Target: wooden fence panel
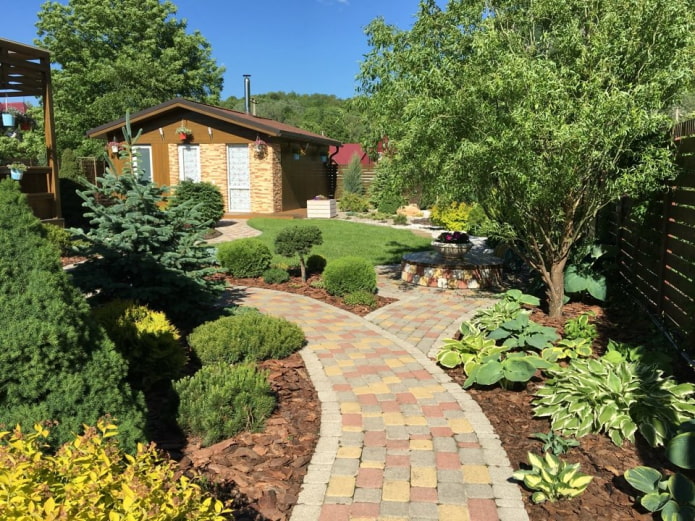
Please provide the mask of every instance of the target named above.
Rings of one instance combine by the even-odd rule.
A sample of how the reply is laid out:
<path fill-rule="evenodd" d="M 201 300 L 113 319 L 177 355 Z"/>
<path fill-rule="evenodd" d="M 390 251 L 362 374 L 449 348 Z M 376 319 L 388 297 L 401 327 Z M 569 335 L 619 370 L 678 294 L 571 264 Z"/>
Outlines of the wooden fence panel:
<path fill-rule="evenodd" d="M 631 201 L 622 201 L 614 211 L 607 211 L 603 217 L 606 227 L 605 240 L 614 240 L 618 251 L 618 268 L 621 278 L 630 285 L 638 297 L 675 335 L 679 341 L 691 354 L 695 354 L 695 119 L 673 127 L 674 138 L 678 146 L 678 161 L 683 171 L 664 195 L 662 201 L 654 200 L 647 208 L 647 214 L 641 221 L 631 218 Z"/>

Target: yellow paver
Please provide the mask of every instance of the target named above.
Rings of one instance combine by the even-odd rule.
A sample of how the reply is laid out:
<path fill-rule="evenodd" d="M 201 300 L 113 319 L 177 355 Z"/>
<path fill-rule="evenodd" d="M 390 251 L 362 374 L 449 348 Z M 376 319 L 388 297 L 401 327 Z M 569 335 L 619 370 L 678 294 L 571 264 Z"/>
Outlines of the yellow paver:
<path fill-rule="evenodd" d="M 350 413 L 361 413 L 361 407 L 359 403 L 355 402 L 344 402 L 346 403 L 341 403 L 340 407 L 341 413 L 345 414 Z"/>
<path fill-rule="evenodd" d="M 410 447 L 409 445 L 410 450 L 425 450 L 429 451 L 433 450 L 433 442 L 430 440 L 410 440 Z"/>
<path fill-rule="evenodd" d="M 470 521 L 469 513 L 466 506 L 458 505 L 439 505 L 438 509 L 439 515 L 439 519 L 442 520 Z"/>
<path fill-rule="evenodd" d="M 355 477 L 349 476 L 332 476 L 328 484 L 326 495 L 336 497 L 352 497 L 355 489 Z"/>
<path fill-rule="evenodd" d="M 427 421 L 425 417 L 421 416 L 407 416 L 406 418 L 405 416 L 405 421 L 406 425 L 427 425 Z"/>
<path fill-rule="evenodd" d="M 469 433 L 475 432 L 472 426 L 468 420 L 464 418 L 452 418 L 447 421 L 454 434 Z"/>
<path fill-rule="evenodd" d="M 484 484 L 491 483 L 491 478 L 489 472 L 488 467 L 484 465 L 462 465 L 463 478 L 466 483 L 477 483 Z"/>
<path fill-rule="evenodd" d="M 410 482 L 412 487 L 420 487 L 435 488 L 437 485 L 437 472 L 435 468 L 431 467 L 411 467 L 411 475 Z"/>
<path fill-rule="evenodd" d="M 340 447 L 336 455 L 337 458 L 346 458 L 357 459 L 361 457 L 362 451 L 361 447 L 347 446 L 349 447 Z"/>
<path fill-rule="evenodd" d="M 383 483 L 382 496 L 382 501 L 389 501 L 408 502 L 410 499 L 410 483 L 407 481 L 386 481 Z"/>
<path fill-rule="evenodd" d="M 392 426 L 405 425 L 405 421 L 404 417 L 401 413 L 393 412 L 389 412 L 383 414 L 384 425 L 388 426 Z"/>

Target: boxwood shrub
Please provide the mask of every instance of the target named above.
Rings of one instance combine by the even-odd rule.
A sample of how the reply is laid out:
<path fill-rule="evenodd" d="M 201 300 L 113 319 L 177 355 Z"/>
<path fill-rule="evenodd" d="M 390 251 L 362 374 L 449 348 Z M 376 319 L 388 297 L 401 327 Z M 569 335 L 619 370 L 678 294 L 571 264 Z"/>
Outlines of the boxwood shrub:
<path fill-rule="evenodd" d="M 373 293 L 376 291 L 376 274 L 373 266 L 365 259 L 358 257 L 343 257 L 330 261 L 327 265 L 323 273 L 323 279 L 325 283 L 326 290 L 331 294 L 340 296 L 361 291 L 365 291 Z"/>
<path fill-rule="evenodd" d="M 263 273 L 263 279 L 265 283 L 272 284 L 278 284 L 286 282 L 290 279 L 289 273 L 287 271 L 280 268 L 270 268 Z"/>
<path fill-rule="evenodd" d="M 224 206 L 223 197 L 218 187 L 212 183 L 206 182 L 194 182 L 190 180 L 184 180 L 176 186 L 175 193 L 169 206 L 174 207 L 180 205 L 190 200 L 192 204 L 197 205 L 202 220 L 213 226 L 224 216 Z"/>
<path fill-rule="evenodd" d="M 210 364 L 218 362 L 235 363 L 241 361 L 286 357 L 302 347 L 305 341 L 304 333 L 297 325 L 283 318 L 273 317 L 259 313 L 245 313 L 239 315 L 224 317 L 197 327 L 188 337 L 188 343 L 203 364 Z"/>
<path fill-rule="evenodd" d="M 218 363 L 204 366 L 192 376 L 183 378 L 173 385 L 180 399 L 178 419 L 180 426 L 187 432 L 201 438 L 204 446 L 229 438 L 244 430 L 259 430 L 274 409 L 276 401 L 272 393 L 266 372 L 259 372 L 253 363 L 245 363 L 231 366 L 225 363 Z"/>
<path fill-rule="evenodd" d="M 217 250 L 217 257 L 220 264 L 230 275 L 241 278 L 250 277 L 259 277 L 270 267 L 272 255 L 268 247 L 257 239 L 251 238 L 244 238 L 220 244 Z"/>

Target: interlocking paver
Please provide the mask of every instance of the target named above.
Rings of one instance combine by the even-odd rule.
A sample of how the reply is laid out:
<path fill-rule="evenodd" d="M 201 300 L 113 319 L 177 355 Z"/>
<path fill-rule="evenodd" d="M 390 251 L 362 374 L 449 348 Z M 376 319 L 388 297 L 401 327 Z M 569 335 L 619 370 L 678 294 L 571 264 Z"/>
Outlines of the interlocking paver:
<path fill-rule="evenodd" d="M 287 318 L 304 328 L 308 343 L 301 353 L 322 402 L 321 436 L 291 521 L 317 521 L 331 519 L 488 521 L 527 520 L 520 494 L 514 497 L 507 481 L 511 475 L 508 460 L 489 422 L 475 402 L 426 356 L 442 339 L 454 334 L 462 318 L 489 304 L 486 299 L 468 298 L 444 292 L 418 292 L 362 318 L 306 297 L 247 287 L 238 303 L 255 307 L 266 313 Z"/>

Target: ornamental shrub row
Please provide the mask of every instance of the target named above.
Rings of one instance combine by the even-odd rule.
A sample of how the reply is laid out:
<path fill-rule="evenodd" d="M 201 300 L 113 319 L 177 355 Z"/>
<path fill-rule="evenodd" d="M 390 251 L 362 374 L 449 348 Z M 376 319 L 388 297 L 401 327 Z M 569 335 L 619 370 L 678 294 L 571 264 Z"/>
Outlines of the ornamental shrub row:
<path fill-rule="evenodd" d="M 22 520 L 121 521 L 145 519 L 149 521 L 169 521 L 175 519 L 191 521 L 224 521 L 230 511 L 219 501 L 205 495 L 199 485 L 185 476 L 177 477 L 177 464 L 170 460 L 163 460 L 153 445 L 146 446 L 139 443 L 135 455 L 126 455 L 116 441 L 117 427 L 99 420 L 94 427 L 87 427 L 85 434 L 67 440 L 53 456 L 43 451 L 46 440 L 53 438 L 43 426 L 36 425 L 33 432 L 19 428 L 11 432 L 0 433 L 0 520 Z"/>

